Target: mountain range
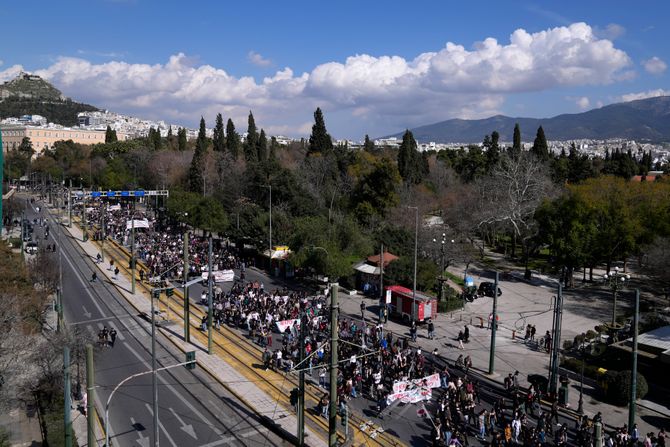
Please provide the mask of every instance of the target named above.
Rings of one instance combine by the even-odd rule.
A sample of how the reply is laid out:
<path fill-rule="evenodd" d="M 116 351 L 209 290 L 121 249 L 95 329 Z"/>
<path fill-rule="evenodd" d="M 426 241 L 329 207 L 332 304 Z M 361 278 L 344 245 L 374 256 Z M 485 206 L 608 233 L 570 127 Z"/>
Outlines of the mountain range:
<path fill-rule="evenodd" d="M 533 142 L 538 127 L 542 126 L 548 140 L 601 139 L 621 138 L 630 140 L 654 142 L 670 142 L 670 95 L 651 98 L 613 104 L 576 114 L 564 114 L 549 118 L 516 118 L 499 115 L 484 119 L 473 120 L 453 119 L 410 129 L 417 141 L 424 143 L 430 142 L 443 143 L 481 143 L 486 135 L 498 130 L 501 141 L 511 141 L 515 124 L 519 124 L 522 134 L 522 141 Z M 404 132 L 388 136 L 401 138 Z"/>

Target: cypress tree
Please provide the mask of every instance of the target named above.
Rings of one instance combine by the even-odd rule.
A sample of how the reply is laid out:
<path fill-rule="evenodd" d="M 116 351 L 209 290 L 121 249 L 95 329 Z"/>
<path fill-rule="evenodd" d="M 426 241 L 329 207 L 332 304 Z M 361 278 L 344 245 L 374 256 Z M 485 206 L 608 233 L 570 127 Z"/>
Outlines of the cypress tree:
<path fill-rule="evenodd" d="M 259 161 L 265 161 L 267 158 L 268 147 L 268 143 L 266 135 L 263 128 L 262 130 L 261 128 L 260 136 L 259 136 L 257 156 Z"/>
<path fill-rule="evenodd" d="M 279 145 L 276 138 L 273 136 L 271 138 L 269 150 L 269 160 L 273 161 L 276 160 L 276 154 Z"/>
<path fill-rule="evenodd" d="M 418 146 L 411 131 L 407 130 L 406 131 L 403 136 L 403 140 L 398 153 L 398 169 L 403 181 L 407 184 L 417 184 L 421 182 L 422 174 L 424 170 L 422 157 L 417 150 Z"/>
<path fill-rule="evenodd" d="M 374 142 L 370 140 L 369 136 L 366 133 L 363 148 L 363 149 L 368 152 L 373 152 L 375 148 Z"/>
<path fill-rule="evenodd" d="M 110 126 L 108 125 L 106 129 L 105 138 L 105 143 L 112 143 L 117 141 L 117 135 L 115 130 L 112 130 Z"/>
<path fill-rule="evenodd" d="M 227 148 L 233 158 L 237 158 L 239 154 L 240 146 L 240 137 L 235 128 L 233 121 L 229 118 L 227 122 L 226 129 L 226 138 Z"/>
<path fill-rule="evenodd" d="M 189 172 L 190 191 L 198 193 L 204 193 L 204 184 L 203 186 L 207 146 L 206 130 L 204 118 L 201 117 L 199 133 L 196 141 L 196 145 Z"/>
<path fill-rule="evenodd" d="M 319 152 L 327 153 L 332 152 L 333 146 L 331 137 L 327 132 L 322 111 L 318 107 L 314 113 L 315 124 L 312 127 L 312 132 L 309 139 L 309 143 L 308 154 Z"/>
<path fill-rule="evenodd" d="M 156 151 L 160 150 L 162 144 L 160 131 L 161 130 L 157 129 L 155 129 L 152 134 L 150 131 L 150 143 Z"/>
<path fill-rule="evenodd" d="M 547 161 L 549 158 L 549 153 L 548 146 L 544 131 L 542 126 L 539 126 L 531 151 L 539 160 L 543 161 Z"/>
<path fill-rule="evenodd" d="M 250 111 L 248 119 L 248 123 L 247 136 L 246 141 L 244 145 L 244 150 L 245 160 L 249 162 L 257 160 L 258 150 L 257 146 L 258 144 L 258 135 L 256 126 L 254 118 L 252 112 Z"/>
<path fill-rule="evenodd" d="M 514 128 L 512 152 L 515 154 L 519 154 L 521 151 L 521 135 L 520 128 L 518 123 L 516 123 Z"/>
<path fill-rule="evenodd" d="M 178 150 L 181 151 L 185 151 L 187 147 L 187 134 L 186 129 L 182 127 L 178 131 Z"/>
<path fill-rule="evenodd" d="M 166 137 L 168 148 L 168 149 L 173 150 L 174 148 L 174 136 L 173 134 L 171 124 L 168 129 L 167 138 Z"/>
<path fill-rule="evenodd" d="M 213 150 L 217 152 L 221 152 L 225 151 L 225 140 L 223 122 L 222 116 L 219 112 L 216 117 L 216 121 L 213 133 Z"/>

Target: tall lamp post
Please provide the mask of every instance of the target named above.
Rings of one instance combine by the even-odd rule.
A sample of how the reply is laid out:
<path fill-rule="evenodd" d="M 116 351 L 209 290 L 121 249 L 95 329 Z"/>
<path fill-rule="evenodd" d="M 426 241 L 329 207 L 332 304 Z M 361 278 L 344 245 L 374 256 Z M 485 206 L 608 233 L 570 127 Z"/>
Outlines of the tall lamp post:
<path fill-rule="evenodd" d="M 614 270 L 609 272 L 609 274 L 606 273 L 603 277 L 613 292 L 613 299 L 612 318 L 611 325 L 613 328 L 617 325 L 616 321 L 617 309 L 617 299 L 619 290 L 624 287 L 626 281 L 630 280 L 630 275 L 623 273 L 618 266 L 614 268 Z"/>
<path fill-rule="evenodd" d="M 585 358 L 585 340 L 586 334 L 582 332 L 582 340 L 579 348 L 581 364 L 580 383 L 579 399 L 577 412 L 581 415 L 584 413 L 583 408 L 583 390 L 584 380 Z"/>
<path fill-rule="evenodd" d="M 440 275 L 438 279 L 440 287 L 439 290 L 439 299 L 442 300 L 444 299 L 444 281 L 447 279 L 444 277 L 445 267 L 444 263 L 445 257 L 445 246 L 447 241 L 446 237 L 446 233 L 442 233 L 441 237 L 440 246 Z M 433 238 L 433 243 L 438 243 L 437 238 Z M 456 242 L 452 239 L 450 242 L 453 244 Z"/>
<path fill-rule="evenodd" d="M 414 206 L 408 206 L 408 208 L 415 210 L 415 228 L 414 267 L 413 281 L 412 298 L 412 309 L 411 314 L 412 318 L 412 322 L 416 321 L 416 293 L 417 271 L 417 264 L 418 242 L 418 224 L 419 220 L 418 215 L 418 207 Z"/>

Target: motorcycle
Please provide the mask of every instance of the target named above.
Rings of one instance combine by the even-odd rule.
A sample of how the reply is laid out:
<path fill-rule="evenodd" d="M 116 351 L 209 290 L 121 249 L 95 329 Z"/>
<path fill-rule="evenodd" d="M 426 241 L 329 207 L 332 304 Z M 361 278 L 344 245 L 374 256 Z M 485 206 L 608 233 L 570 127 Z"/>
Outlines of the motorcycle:
<path fill-rule="evenodd" d="M 469 302 L 473 302 L 474 300 L 479 298 L 477 291 L 477 288 L 474 286 L 470 286 L 472 287 L 467 287 L 463 289 L 462 295 L 462 299 L 465 301 Z"/>

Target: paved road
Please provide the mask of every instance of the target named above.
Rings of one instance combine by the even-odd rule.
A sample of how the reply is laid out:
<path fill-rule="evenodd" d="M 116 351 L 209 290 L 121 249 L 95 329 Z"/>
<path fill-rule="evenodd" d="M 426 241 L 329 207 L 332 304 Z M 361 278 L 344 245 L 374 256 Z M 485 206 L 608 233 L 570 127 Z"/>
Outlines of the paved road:
<path fill-rule="evenodd" d="M 118 336 L 114 347 L 96 347 L 95 357 L 97 397 L 96 405 L 101 411 L 114 386 L 130 375 L 147 371 L 151 369 L 150 324 L 132 312 L 113 286 L 100 280 L 90 283 L 91 272 L 96 268 L 93 261 L 84 255 L 55 223 L 50 223 L 51 233 L 49 240 L 44 240 L 41 227 L 35 230 L 35 237 L 41 238 L 40 245 L 57 242 L 63 271 L 64 318 L 70 328 L 78 327 L 93 342 L 97 342 L 97 333 L 104 326 L 116 328 Z M 251 412 L 202 371 L 191 372 L 180 367 L 158 374 L 159 439 L 165 446 L 212 446 L 224 445 L 261 446 L 284 445 L 284 441 L 266 429 Z M 110 409 L 110 435 L 112 445 L 127 446 L 150 446 L 153 439 L 153 420 L 151 374 L 130 380 L 115 394 Z M 183 354 L 175 352 L 175 348 L 159 336 L 157 344 L 158 367 L 184 362 Z M 31 220 L 39 216 L 32 207 L 26 214 Z"/>

